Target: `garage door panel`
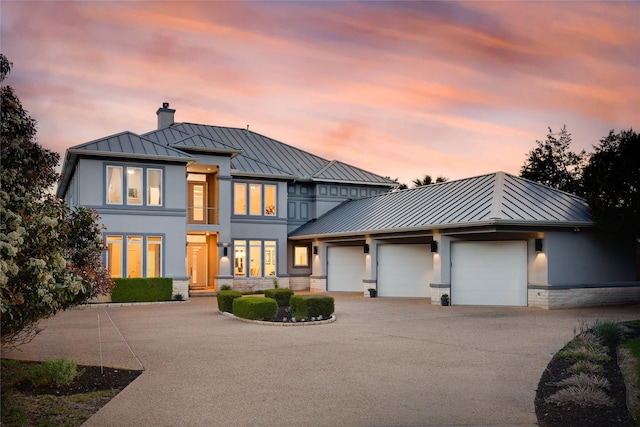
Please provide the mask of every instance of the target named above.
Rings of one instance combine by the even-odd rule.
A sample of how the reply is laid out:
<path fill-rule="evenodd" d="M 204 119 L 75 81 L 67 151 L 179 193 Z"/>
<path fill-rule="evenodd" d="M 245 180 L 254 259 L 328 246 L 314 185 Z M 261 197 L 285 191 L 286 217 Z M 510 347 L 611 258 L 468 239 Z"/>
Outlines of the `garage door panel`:
<path fill-rule="evenodd" d="M 451 296 L 453 305 L 496 305 L 527 306 L 527 247 L 525 241 L 497 241 L 495 242 L 456 242 L 452 244 Z"/>
<path fill-rule="evenodd" d="M 384 244 L 377 247 L 378 268 L 377 273 L 378 295 L 383 296 L 406 297 L 430 297 L 430 292 L 429 286 L 433 277 L 433 257 L 430 251 L 430 246 L 421 244 Z"/>
<path fill-rule="evenodd" d="M 365 275 L 365 260 L 363 250 L 361 246 L 336 246 L 328 248 L 327 263 L 327 289 L 330 291 L 338 291 L 363 292 L 363 279 Z"/>

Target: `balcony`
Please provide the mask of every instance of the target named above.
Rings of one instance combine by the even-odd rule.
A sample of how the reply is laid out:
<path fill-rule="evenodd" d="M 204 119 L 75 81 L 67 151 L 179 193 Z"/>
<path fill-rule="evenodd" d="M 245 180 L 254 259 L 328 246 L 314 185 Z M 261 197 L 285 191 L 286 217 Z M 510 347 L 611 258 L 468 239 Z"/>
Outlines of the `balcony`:
<path fill-rule="evenodd" d="M 187 222 L 190 224 L 210 224 L 215 225 L 219 224 L 219 217 L 218 208 L 209 207 L 187 206 Z"/>

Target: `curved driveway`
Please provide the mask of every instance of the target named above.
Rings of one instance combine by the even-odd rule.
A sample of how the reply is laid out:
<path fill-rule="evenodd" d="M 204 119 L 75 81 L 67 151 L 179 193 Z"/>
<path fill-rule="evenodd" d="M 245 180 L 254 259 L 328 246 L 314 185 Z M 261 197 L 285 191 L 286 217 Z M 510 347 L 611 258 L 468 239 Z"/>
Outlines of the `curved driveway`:
<path fill-rule="evenodd" d="M 43 324 L 47 327 L 33 342 L 16 351 L 3 351 L 3 357 L 40 360 L 45 358 L 67 356 L 83 364 L 110 366 L 126 368 L 146 368 L 145 372 L 90 419 L 86 426 L 431 426 L 535 425 L 534 399 L 537 383 L 552 354 L 564 345 L 583 324 L 601 318 L 628 320 L 640 318 L 640 305 L 551 311 L 527 308 L 432 306 L 428 299 L 368 298 L 353 294 L 333 294 L 336 299 L 336 322 L 327 325 L 292 327 L 263 326 L 241 322 L 218 313 L 215 298 L 194 298 L 190 302 L 118 307 L 96 307 L 63 312 Z"/>

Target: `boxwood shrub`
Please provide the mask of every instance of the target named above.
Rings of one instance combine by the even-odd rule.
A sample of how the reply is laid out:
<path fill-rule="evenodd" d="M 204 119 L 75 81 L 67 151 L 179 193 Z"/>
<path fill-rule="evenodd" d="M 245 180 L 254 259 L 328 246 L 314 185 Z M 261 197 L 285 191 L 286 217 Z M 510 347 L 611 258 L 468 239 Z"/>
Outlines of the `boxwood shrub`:
<path fill-rule="evenodd" d="M 263 297 L 250 297 L 237 298 L 233 300 L 233 312 L 235 316 L 253 320 L 271 320 L 276 317 L 278 310 L 278 305 L 275 299 Z"/>
<path fill-rule="evenodd" d="M 114 279 L 115 285 L 111 293 L 111 300 L 114 302 L 141 302 L 168 301 L 172 299 L 173 281 L 171 278 L 119 278 Z"/>
<path fill-rule="evenodd" d="M 234 299 L 242 297 L 241 292 L 232 290 L 220 290 L 217 294 L 217 299 L 218 307 L 220 312 L 224 312 L 233 313 L 233 303 Z"/>
<path fill-rule="evenodd" d="M 329 318 L 333 314 L 335 307 L 334 298 L 330 296 L 314 295 L 301 296 L 295 295 L 290 298 L 290 304 L 293 317 L 297 319 L 306 319 L 308 318 L 322 316 L 323 319 Z"/>
<path fill-rule="evenodd" d="M 276 288 L 274 289 L 269 289 L 265 290 L 264 295 L 269 298 L 275 299 L 279 307 L 284 307 L 290 305 L 290 297 L 294 294 L 293 290 L 286 288 Z"/>

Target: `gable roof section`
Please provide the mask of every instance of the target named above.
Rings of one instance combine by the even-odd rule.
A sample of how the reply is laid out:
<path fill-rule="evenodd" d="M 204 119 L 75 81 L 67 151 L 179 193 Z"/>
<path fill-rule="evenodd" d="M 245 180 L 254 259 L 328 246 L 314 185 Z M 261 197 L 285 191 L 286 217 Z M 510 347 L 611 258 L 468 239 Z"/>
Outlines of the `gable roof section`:
<path fill-rule="evenodd" d="M 431 230 L 458 227 L 491 225 L 592 226 L 593 222 L 587 205 L 581 198 L 546 186 L 501 172 L 426 186 L 413 189 L 387 193 L 372 197 L 348 201 L 314 221 L 308 223 L 291 233 L 290 238 L 324 237 L 420 230 Z"/>
<path fill-rule="evenodd" d="M 57 193 L 58 197 L 64 197 L 67 188 L 75 170 L 75 165 L 78 158 L 82 156 L 101 157 L 131 158 L 136 159 L 148 159 L 188 163 L 194 161 L 194 157 L 184 152 L 142 137 L 126 130 L 125 132 L 120 133 L 75 146 L 68 149 L 62 169 L 62 179 L 58 186 Z"/>
<path fill-rule="evenodd" d="M 233 128 L 187 123 L 176 123 L 170 127 L 191 135 L 201 135 L 211 140 L 240 151 L 242 153 L 231 163 L 235 175 L 256 176 L 268 176 L 272 175 L 310 181 L 335 182 L 344 182 L 374 185 L 379 185 L 391 187 L 397 184 L 393 181 L 342 162 L 330 161 L 305 151 L 249 130 Z"/>

